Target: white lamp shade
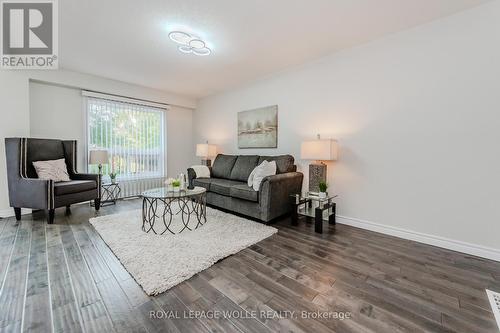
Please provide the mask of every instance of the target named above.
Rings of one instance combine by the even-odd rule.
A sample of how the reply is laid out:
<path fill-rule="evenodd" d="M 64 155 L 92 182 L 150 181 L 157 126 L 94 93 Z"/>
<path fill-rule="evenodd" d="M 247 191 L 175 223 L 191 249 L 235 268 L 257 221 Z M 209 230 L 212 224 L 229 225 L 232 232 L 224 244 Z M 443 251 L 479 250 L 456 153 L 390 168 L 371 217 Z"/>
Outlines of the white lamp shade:
<path fill-rule="evenodd" d="M 107 150 L 92 150 L 90 151 L 89 160 L 89 164 L 107 164 L 109 163 L 108 152 Z"/>
<path fill-rule="evenodd" d="M 216 146 L 205 143 L 203 144 L 197 144 L 196 149 L 196 156 L 201 157 L 209 157 L 216 156 Z"/>
<path fill-rule="evenodd" d="M 323 140 L 316 140 L 306 141 L 302 142 L 301 147 L 301 158 L 307 160 L 313 160 L 324 161 L 337 160 L 338 156 L 338 145 L 337 141 L 333 140 Z"/>

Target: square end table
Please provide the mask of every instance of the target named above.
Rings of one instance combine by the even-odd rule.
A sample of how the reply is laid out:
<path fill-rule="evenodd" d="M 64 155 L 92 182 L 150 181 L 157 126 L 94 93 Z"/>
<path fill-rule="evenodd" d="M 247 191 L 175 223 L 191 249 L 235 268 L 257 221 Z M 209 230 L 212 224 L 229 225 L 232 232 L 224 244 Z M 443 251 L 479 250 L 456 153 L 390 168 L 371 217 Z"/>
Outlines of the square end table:
<path fill-rule="evenodd" d="M 328 195 L 324 198 L 320 198 L 319 196 L 308 193 L 304 195 L 300 194 L 290 195 L 291 212 L 292 210 L 291 219 L 292 225 L 297 225 L 299 215 L 314 218 L 315 222 L 315 232 L 319 233 L 323 233 L 323 221 L 327 221 L 332 225 L 336 225 L 336 204 L 333 200 L 339 196 L 335 194 Z"/>

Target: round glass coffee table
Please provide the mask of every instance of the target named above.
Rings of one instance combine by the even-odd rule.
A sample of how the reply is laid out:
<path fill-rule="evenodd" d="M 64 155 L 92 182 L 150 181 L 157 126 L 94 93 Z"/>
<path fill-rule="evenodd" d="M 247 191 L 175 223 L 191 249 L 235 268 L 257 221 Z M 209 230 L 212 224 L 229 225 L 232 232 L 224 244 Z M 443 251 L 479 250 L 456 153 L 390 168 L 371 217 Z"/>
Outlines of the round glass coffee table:
<path fill-rule="evenodd" d="M 164 187 L 146 191 L 142 193 L 143 200 L 142 211 L 142 230 L 145 232 L 152 232 L 156 234 L 163 234 L 168 231 L 172 234 L 180 233 L 186 230 L 193 230 L 206 223 L 206 189 L 202 187 L 196 187 L 193 189 L 188 189 L 175 192 L 168 188 Z M 175 217 L 180 215 L 181 224 L 174 223 Z"/>

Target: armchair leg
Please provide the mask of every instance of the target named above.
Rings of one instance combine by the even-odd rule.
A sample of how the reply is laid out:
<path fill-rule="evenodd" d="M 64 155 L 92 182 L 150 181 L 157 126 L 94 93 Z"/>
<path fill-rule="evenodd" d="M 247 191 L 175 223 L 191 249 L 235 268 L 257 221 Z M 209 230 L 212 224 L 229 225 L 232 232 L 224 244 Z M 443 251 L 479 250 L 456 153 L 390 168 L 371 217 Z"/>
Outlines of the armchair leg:
<path fill-rule="evenodd" d="M 96 198 L 94 201 L 95 210 L 98 211 L 99 211 L 100 207 L 101 201 L 100 199 Z"/>
<path fill-rule="evenodd" d="M 54 220 L 55 209 L 49 209 L 48 214 L 48 218 L 47 220 L 48 224 L 53 224 Z"/>
<path fill-rule="evenodd" d="M 69 205 L 65 207 L 67 208 L 66 209 L 65 214 L 67 215 L 71 215 L 71 210 Z"/>
<path fill-rule="evenodd" d="M 20 221 L 21 219 L 21 208 L 17 207 L 14 207 L 15 216 L 17 221 Z"/>

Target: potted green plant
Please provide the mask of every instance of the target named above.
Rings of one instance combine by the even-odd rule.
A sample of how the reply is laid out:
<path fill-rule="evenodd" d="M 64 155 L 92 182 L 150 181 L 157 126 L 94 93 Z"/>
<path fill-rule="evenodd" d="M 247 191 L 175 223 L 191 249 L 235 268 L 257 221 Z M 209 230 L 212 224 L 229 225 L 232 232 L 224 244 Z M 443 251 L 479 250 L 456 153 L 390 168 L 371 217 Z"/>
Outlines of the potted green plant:
<path fill-rule="evenodd" d="M 172 185 L 174 192 L 176 192 L 180 191 L 180 189 L 181 181 L 178 179 L 174 179 L 171 184 L 172 184 Z"/>
<path fill-rule="evenodd" d="M 172 183 L 174 180 L 174 178 L 170 178 L 170 177 L 166 179 L 165 182 L 164 182 L 168 191 L 172 191 L 173 189 Z"/>
<path fill-rule="evenodd" d="M 112 172 L 109 173 L 109 174 L 111 181 L 112 184 L 115 184 L 116 182 L 117 173 L 112 171 Z"/>
<path fill-rule="evenodd" d="M 327 192 L 328 184 L 326 182 L 322 181 L 318 183 L 319 189 L 319 197 L 322 198 L 326 198 L 327 194 Z"/>
<path fill-rule="evenodd" d="M 116 171 L 115 164 L 115 158 L 112 158 L 111 163 L 111 170 L 109 174 L 110 179 L 112 184 L 115 184 L 116 182 L 117 175 L 118 175 L 120 170 L 118 166 L 118 171 Z"/>

